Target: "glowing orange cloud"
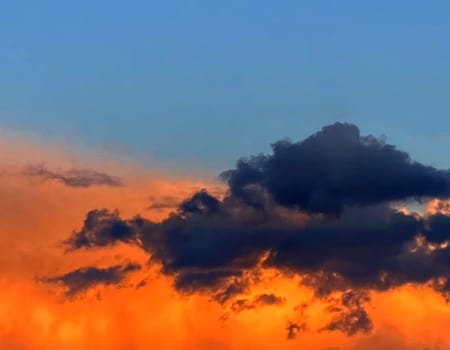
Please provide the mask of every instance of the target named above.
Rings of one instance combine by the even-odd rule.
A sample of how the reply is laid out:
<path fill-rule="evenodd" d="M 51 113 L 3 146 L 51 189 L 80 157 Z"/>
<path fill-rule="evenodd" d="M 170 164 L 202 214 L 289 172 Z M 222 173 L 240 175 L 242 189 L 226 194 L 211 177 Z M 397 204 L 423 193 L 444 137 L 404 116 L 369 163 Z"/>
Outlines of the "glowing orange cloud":
<path fill-rule="evenodd" d="M 181 295 L 172 288 L 172 278 L 160 275 L 156 266 L 147 265 L 148 255 L 138 248 L 120 244 L 107 249 L 66 253 L 60 243 L 75 229 L 80 227 L 86 212 L 93 208 L 117 209 L 125 216 L 140 215 L 159 221 L 170 213 L 180 200 L 201 188 L 209 188 L 220 193 L 222 187 L 214 182 L 192 178 L 168 176 L 163 170 L 153 171 L 105 157 L 101 160 L 83 159 L 73 162 L 73 156 L 67 157 L 67 151 L 55 152 L 34 143 L 6 143 L 0 147 L 0 198 L 0 235 L 2 244 L 0 258 L 0 348 L 10 350 L 21 349 L 129 349 L 295 349 L 302 348 L 314 350 L 349 349 L 450 349 L 450 340 L 445 338 L 446 326 L 450 320 L 450 309 L 441 296 L 426 287 L 407 286 L 384 292 L 372 293 L 372 302 L 367 309 L 375 325 L 372 333 L 349 337 L 339 332 L 327 331 L 322 329 L 332 317 L 328 301 L 317 299 L 311 289 L 299 286 L 300 276 L 287 276 L 275 271 L 266 270 L 245 298 L 250 303 L 263 293 L 271 293 L 281 298 L 283 302 L 246 308 L 239 312 L 233 311 L 232 302 L 222 305 L 211 301 L 208 295 Z M 58 275 L 87 265 L 106 266 L 130 261 L 142 264 L 143 269 L 129 274 L 119 286 L 97 285 L 73 298 L 66 298 L 63 287 L 43 282 L 41 277 Z M 94 168 L 120 177 L 126 186 L 94 186 L 87 188 L 71 188 L 57 181 L 39 181 L 22 174 L 23 165 L 42 163 L 53 169 L 68 169 L 75 167 Z M 293 324 L 297 325 L 295 338 L 287 340 L 287 328 Z"/>

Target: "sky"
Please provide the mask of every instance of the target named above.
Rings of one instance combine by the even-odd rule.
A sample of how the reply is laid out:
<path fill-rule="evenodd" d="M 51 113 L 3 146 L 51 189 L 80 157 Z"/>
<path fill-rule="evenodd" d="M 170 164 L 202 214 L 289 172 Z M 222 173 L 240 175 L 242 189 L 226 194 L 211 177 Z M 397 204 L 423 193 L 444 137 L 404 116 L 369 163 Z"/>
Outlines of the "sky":
<path fill-rule="evenodd" d="M 150 349 L 185 350 L 304 349 L 313 350 L 450 350 L 446 326 L 450 320 L 450 162 L 446 150 L 450 145 L 449 93 L 450 87 L 449 2 L 381 1 L 370 3 L 358 1 L 127 1 L 16 1 L 0 2 L 0 266 L 0 348 L 11 350 L 139 350 Z"/>
<path fill-rule="evenodd" d="M 447 169 L 449 163 L 442 149 L 449 146 L 450 123 L 447 118 L 450 108 L 448 101 L 450 52 L 447 37 L 450 27 L 447 15 L 450 5 L 445 1 L 397 1 L 378 1 L 370 4 L 359 1 L 229 1 L 220 3 L 207 1 L 80 1 L 69 3 L 45 1 L 5 1 L 0 5 L 1 47 L 0 123 L 3 128 L 30 131 L 40 137 L 67 141 L 72 144 L 115 148 L 148 163 L 155 158 L 167 164 L 194 163 L 218 171 L 233 164 L 237 157 L 269 150 L 269 144 L 281 138 L 302 139 L 324 125 L 336 121 L 349 121 L 358 124 L 364 132 L 382 135 L 409 150 L 419 159 Z"/>

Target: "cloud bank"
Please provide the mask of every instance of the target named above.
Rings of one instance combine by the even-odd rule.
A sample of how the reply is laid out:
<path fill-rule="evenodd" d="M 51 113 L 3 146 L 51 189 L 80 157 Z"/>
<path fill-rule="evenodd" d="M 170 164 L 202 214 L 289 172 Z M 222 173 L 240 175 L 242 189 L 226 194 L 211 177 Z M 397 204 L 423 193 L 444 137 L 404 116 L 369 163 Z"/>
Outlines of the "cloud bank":
<path fill-rule="evenodd" d="M 178 209 L 159 223 L 137 215 L 128 219 L 121 217 L 117 211 L 94 209 L 88 212 L 82 228 L 74 232 L 64 243 L 69 251 L 111 246 L 121 243 L 137 246 L 147 253 L 150 261 L 160 267 L 161 273 L 173 278 L 173 287 L 183 294 L 201 293 L 209 295 L 220 304 L 233 303 L 235 310 L 250 309 L 272 298 L 267 297 L 255 300 L 237 299 L 250 291 L 267 270 L 275 270 L 286 276 L 300 276 L 304 285 L 314 288 L 316 298 L 327 298 L 334 293 L 342 293 L 334 317 L 323 330 L 338 330 L 348 335 L 370 332 L 373 325 L 363 305 L 369 303 L 371 291 L 384 291 L 408 284 L 428 285 L 445 296 L 450 293 L 450 216 L 439 212 L 427 215 L 398 210 L 398 204 L 410 201 L 422 201 L 434 198 L 447 199 L 450 195 L 450 173 L 413 161 L 407 153 L 370 135 L 362 136 L 354 124 L 336 123 L 299 142 L 281 141 L 272 145 L 272 154 L 239 159 L 235 168 L 220 174 L 229 186 L 223 199 L 201 190 L 178 204 Z M 304 330 L 304 326 L 293 322 L 288 328 L 288 339 Z M 73 294 L 82 289 L 74 287 Z M 54 281 L 65 281 L 61 276 Z M 76 277 L 81 271 L 74 271 Z"/>

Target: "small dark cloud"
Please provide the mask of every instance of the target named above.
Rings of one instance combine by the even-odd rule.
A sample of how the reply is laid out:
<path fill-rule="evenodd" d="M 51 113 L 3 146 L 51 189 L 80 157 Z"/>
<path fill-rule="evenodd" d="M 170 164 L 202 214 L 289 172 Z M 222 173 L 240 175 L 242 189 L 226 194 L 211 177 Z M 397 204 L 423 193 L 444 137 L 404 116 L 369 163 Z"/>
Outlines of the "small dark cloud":
<path fill-rule="evenodd" d="M 24 170 L 24 174 L 29 177 L 37 178 L 43 181 L 52 180 L 56 180 L 69 187 L 87 187 L 100 185 L 113 186 L 122 186 L 123 184 L 119 178 L 108 174 L 89 169 L 71 169 L 67 171 L 61 172 L 49 170 L 43 165 L 29 165 Z"/>
<path fill-rule="evenodd" d="M 147 283 L 148 282 L 144 279 L 145 280 L 142 280 L 138 283 L 136 284 L 135 288 L 137 289 L 145 287 Z"/>
<path fill-rule="evenodd" d="M 188 292 L 193 292 L 197 290 L 207 289 L 216 290 L 223 286 L 225 281 L 230 280 L 230 278 L 236 282 L 229 285 L 228 288 L 220 292 L 227 294 L 225 290 L 229 289 L 231 294 L 235 289 L 242 289 L 235 286 L 238 285 L 237 280 L 242 276 L 242 272 L 238 270 L 212 270 L 210 271 L 202 271 L 192 272 L 186 271 L 178 274 L 175 279 L 174 285 L 177 290 Z"/>
<path fill-rule="evenodd" d="M 235 301 L 231 304 L 231 310 L 237 313 L 246 310 L 254 309 L 258 307 L 269 305 L 281 305 L 285 303 L 285 299 L 277 296 L 273 294 L 261 294 L 256 296 L 252 299 L 239 299 Z"/>
<path fill-rule="evenodd" d="M 130 263 L 126 265 L 118 265 L 106 268 L 90 267 L 86 267 L 75 270 L 62 275 L 42 279 L 46 282 L 51 283 L 62 284 L 65 288 L 65 293 L 68 297 L 72 297 L 88 289 L 100 284 L 106 285 L 117 284 L 121 283 L 129 273 L 139 270 L 142 267 L 138 264 Z"/>
<path fill-rule="evenodd" d="M 298 333 L 306 330 L 306 324 L 304 323 L 296 323 L 290 322 L 286 328 L 287 332 L 287 339 L 290 340 L 295 339 Z"/>
<path fill-rule="evenodd" d="M 357 308 L 361 307 L 364 303 L 366 303 L 370 302 L 370 297 L 367 291 L 355 290 L 349 290 L 351 291 L 347 291 L 342 294 L 341 299 L 342 305 L 348 308 Z"/>
<path fill-rule="evenodd" d="M 340 314 L 329 323 L 326 327 L 326 329 L 331 331 L 335 330 L 340 331 L 350 336 L 354 335 L 359 332 L 365 333 L 369 333 L 372 329 L 373 325 L 371 320 L 365 310 L 361 308 L 351 309 L 345 312 Z"/>
<path fill-rule="evenodd" d="M 234 301 L 231 306 L 231 311 L 238 313 L 247 310 L 254 309 L 256 306 L 251 300 L 247 299 L 239 299 L 235 301 Z"/>
<path fill-rule="evenodd" d="M 97 209 L 89 212 L 86 216 L 83 227 L 80 231 L 73 232 L 71 236 L 64 242 L 68 247 L 69 250 L 85 247 L 105 246 L 119 241 L 126 242 L 131 242 L 137 240 L 138 228 L 141 220 L 137 217 L 128 221 L 121 219 L 117 211 L 110 211 L 106 209 Z"/>
<path fill-rule="evenodd" d="M 259 305 L 280 305 L 284 303 L 285 301 L 285 299 L 281 297 L 279 297 L 274 294 L 259 294 L 254 300 L 254 302 Z"/>
<path fill-rule="evenodd" d="M 358 333 L 369 333 L 373 327 L 373 323 L 363 305 L 368 303 L 370 301 L 370 297 L 366 291 L 355 291 L 351 290 L 343 293 L 341 297 L 341 304 L 342 308 L 334 306 L 328 310 L 338 313 L 333 318 L 326 326 L 323 330 L 336 331 L 340 331 L 350 336 L 352 336 Z"/>
<path fill-rule="evenodd" d="M 241 294 L 245 293 L 248 287 L 249 283 L 245 279 L 239 278 L 233 278 L 232 281 L 228 280 L 222 285 L 220 290 L 214 295 L 214 299 L 218 302 L 222 304 L 228 301 Z"/>

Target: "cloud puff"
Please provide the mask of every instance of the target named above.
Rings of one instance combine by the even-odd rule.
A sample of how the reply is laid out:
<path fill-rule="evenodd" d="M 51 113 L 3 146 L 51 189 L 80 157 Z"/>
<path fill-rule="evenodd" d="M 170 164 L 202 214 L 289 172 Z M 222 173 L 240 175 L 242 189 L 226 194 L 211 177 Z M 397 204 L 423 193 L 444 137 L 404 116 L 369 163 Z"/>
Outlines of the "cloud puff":
<path fill-rule="evenodd" d="M 319 132 L 300 142 L 281 141 L 272 145 L 273 154 L 257 156 L 239 160 L 235 169 L 224 172 L 222 176 L 227 180 L 232 194 L 253 205 L 262 205 L 260 192 L 267 192 L 280 205 L 300 208 L 312 213 L 338 214 L 347 206 L 372 205 L 389 201 L 427 196 L 432 197 L 447 197 L 450 193 L 450 172 L 443 171 L 412 161 L 408 154 L 372 136 L 361 136 L 359 130 L 355 125 L 338 123 L 325 127 Z"/>
<path fill-rule="evenodd" d="M 84 224 L 81 230 L 73 233 L 64 243 L 68 245 L 72 249 L 84 247 L 105 246 L 110 244 L 115 241 L 130 242 L 136 240 L 138 232 L 137 231 L 137 227 L 140 220 L 138 217 L 131 220 L 125 221 L 120 218 L 118 211 L 110 211 L 106 209 L 90 210 L 85 219 Z"/>
<path fill-rule="evenodd" d="M 117 177 L 89 169 L 76 169 L 74 168 L 64 172 L 60 172 L 49 170 L 43 165 L 29 165 L 24 170 L 24 174 L 27 176 L 40 179 L 44 181 L 51 180 L 56 180 L 69 187 L 87 187 L 99 185 L 114 186 L 122 186 L 121 180 Z"/>
<path fill-rule="evenodd" d="M 360 332 L 367 333 L 371 331 L 373 327 L 373 324 L 366 311 L 363 307 L 363 304 L 370 302 L 370 297 L 366 291 L 357 291 L 349 290 L 351 291 L 344 292 L 341 297 L 341 302 L 340 306 L 334 306 L 332 311 L 337 313 L 324 329 L 332 331 L 335 330 L 341 331 L 350 336 Z"/>
<path fill-rule="evenodd" d="M 301 324 L 290 322 L 286 328 L 287 332 L 287 339 L 290 340 L 295 339 L 298 333 L 302 331 L 306 330 L 306 324 L 304 323 L 299 323 Z"/>

